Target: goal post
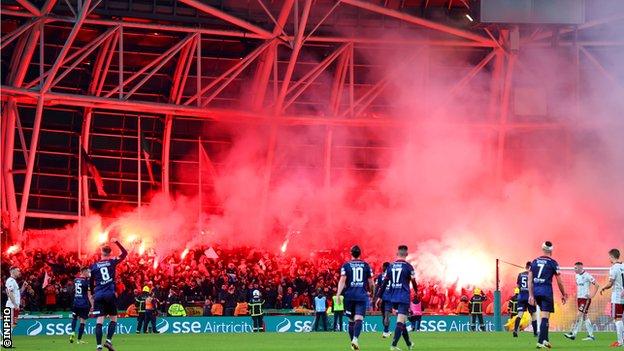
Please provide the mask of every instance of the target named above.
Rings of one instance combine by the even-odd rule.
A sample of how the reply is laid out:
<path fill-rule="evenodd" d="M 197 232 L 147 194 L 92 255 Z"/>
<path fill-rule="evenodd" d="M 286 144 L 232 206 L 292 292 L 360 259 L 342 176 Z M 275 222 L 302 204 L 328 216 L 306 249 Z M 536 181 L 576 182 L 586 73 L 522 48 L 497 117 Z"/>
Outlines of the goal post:
<path fill-rule="evenodd" d="M 569 298 L 566 304 L 562 304 L 561 295 L 556 282 L 553 278 L 553 286 L 555 305 L 555 313 L 551 315 L 549 323 L 551 331 L 570 331 L 576 322 L 578 309 L 577 300 L 576 274 L 573 266 L 560 267 L 563 285 Z M 499 331 L 504 330 L 496 323 L 499 315 L 503 326 L 510 317 L 506 309 L 507 304 L 514 293 L 518 274 L 524 270 L 524 262 L 520 264 L 508 262 L 502 259 L 496 259 L 496 289 L 494 309 L 494 318 L 495 330 Z M 598 292 L 592 300 L 587 314 L 596 332 L 614 330 L 613 322 L 610 316 L 610 305 L 611 291 L 602 294 Z M 585 271 L 589 273 L 596 279 L 596 283 L 601 287 L 609 282 L 609 267 L 584 267 Z M 500 304 L 496 304 L 496 295 L 500 295 Z M 585 332 L 585 326 L 582 324 L 582 332 Z"/>

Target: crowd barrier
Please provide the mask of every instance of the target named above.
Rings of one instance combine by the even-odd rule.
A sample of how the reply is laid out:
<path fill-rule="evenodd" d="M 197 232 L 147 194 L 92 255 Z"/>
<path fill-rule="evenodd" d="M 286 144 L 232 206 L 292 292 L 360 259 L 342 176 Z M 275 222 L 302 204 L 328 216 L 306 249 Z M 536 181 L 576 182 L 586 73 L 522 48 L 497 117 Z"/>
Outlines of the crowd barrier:
<path fill-rule="evenodd" d="M 250 317 L 163 317 L 157 319 L 157 330 L 161 333 L 185 334 L 202 333 L 245 333 L 252 332 L 252 321 Z M 71 331 L 71 319 L 65 318 L 58 319 L 42 318 L 20 320 L 12 335 L 26 335 L 30 336 L 47 335 L 68 335 Z M 314 316 L 265 316 L 264 321 L 267 332 L 275 332 L 279 333 L 292 332 L 299 333 L 312 331 Z M 467 316 L 424 316 L 421 325 L 421 331 L 426 332 L 435 331 L 440 332 L 465 331 L 469 330 L 469 321 Z M 116 334 L 131 334 L 136 332 L 137 318 L 118 318 Z M 365 319 L 363 326 L 363 332 L 379 332 L 383 330 L 381 316 L 370 316 Z M 93 334 L 95 327 L 95 319 L 89 319 L 85 329 L 86 334 Z M 495 330 L 492 318 L 485 317 L 487 331 Z M 329 328 L 333 327 L 333 316 L 328 316 Z M 342 330 L 346 330 L 347 324 L 345 317 Z M 103 328 L 107 329 L 107 322 Z M 391 322 L 394 323 L 394 316 Z"/>
<path fill-rule="evenodd" d="M 184 334 L 207 333 L 252 333 L 252 322 L 250 317 L 158 317 L 157 322 L 157 330 L 161 333 Z M 49 335 L 68 335 L 71 331 L 71 318 L 32 318 L 30 319 L 21 319 L 12 335 L 26 335 L 30 336 Z M 282 315 L 284 316 L 264 316 L 266 332 L 282 333 L 291 332 L 298 333 L 311 332 L 314 320 L 313 316 Z M 468 316 L 426 316 L 422 318 L 421 332 L 455 332 L 468 331 L 470 327 Z M 118 318 L 116 334 L 131 334 L 136 332 L 137 318 Z M 363 332 L 379 332 L 383 330 L 381 316 L 367 316 L 363 325 Z M 601 318 L 594 322 L 596 331 L 613 331 L 614 327 L 611 319 Z M 485 316 L 486 331 L 495 331 L 495 326 L 493 317 Z M 568 330 L 569 326 L 559 325 L 555 319 L 551 323 L 551 331 L 561 331 Z M 89 319 L 85 330 L 86 334 L 93 334 L 95 327 L 95 319 Z M 328 326 L 331 330 L 333 326 L 333 316 L 328 316 Z M 347 326 L 347 320 L 345 316 L 343 326 L 344 331 Z M 391 325 L 394 325 L 395 317 L 391 317 Z M 107 329 L 108 321 L 103 328 Z"/>

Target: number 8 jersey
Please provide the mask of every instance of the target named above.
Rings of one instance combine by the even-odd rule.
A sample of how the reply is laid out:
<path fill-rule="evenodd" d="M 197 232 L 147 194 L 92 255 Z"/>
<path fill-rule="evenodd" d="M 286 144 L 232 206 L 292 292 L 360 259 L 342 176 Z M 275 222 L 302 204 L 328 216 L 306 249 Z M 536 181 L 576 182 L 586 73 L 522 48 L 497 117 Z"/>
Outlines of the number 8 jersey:
<path fill-rule="evenodd" d="M 113 258 L 111 259 L 107 259 L 97 262 L 91 266 L 91 275 L 94 282 L 94 297 L 115 295 L 115 272 L 116 266 L 121 260 L 117 258 Z"/>
<path fill-rule="evenodd" d="M 366 262 L 359 260 L 352 260 L 347 262 L 342 266 L 340 274 L 346 277 L 346 285 L 343 293 L 345 300 L 354 301 L 368 301 L 368 293 L 369 289 L 368 282 L 372 275 L 370 267 Z"/>
<path fill-rule="evenodd" d="M 532 261 L 530 268 L 533 276 L 533 290 L 534 296 L 551 297 L 553 296 L 552 280 L 554 276 L 560 274 L 558 263 L 553 259 L 547 256 L 542 256 Z"/>

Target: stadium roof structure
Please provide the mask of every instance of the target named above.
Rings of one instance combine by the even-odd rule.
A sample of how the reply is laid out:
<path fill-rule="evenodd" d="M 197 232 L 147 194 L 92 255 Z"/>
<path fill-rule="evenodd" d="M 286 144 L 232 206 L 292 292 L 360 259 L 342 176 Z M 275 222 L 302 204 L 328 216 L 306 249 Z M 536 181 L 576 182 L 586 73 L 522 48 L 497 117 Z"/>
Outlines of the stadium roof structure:
<path fill-rule="evenodd" d="M 495 172 L 502 176 L 507 140 L 512 132 L 560 132 L 560 126 L 549 118 L 517 119 L 510 107 L 515 73 L 523 47 L 569 51 L 571 67 L 578 71 L 589 70 L 621 86 L 622 82 L 601 59 L 601 50 L 622 50 L 621 33 L 608 33 L 603 25 L 624 20 L 624 12 L 604 12 L 587 0 L 583 25 L 546 25 L 488 24 L 476 22 L 478 2 L 466 0 L 46 0 L 6 0 L 0 6 L 2 18 L 2 202 L 3 226 L 15 237 L 27 227 L 57 226 L 112 203 L 136 206 L 149 190 L 192 192 L 198 184 L 177 178 L 172 170 L 181 166 L 195 168 L 201 158 L 197 146 L 199 136 L 211 156 L 232 142 L 222 126 L 241 123 L 268 129 L 269 146 L 266 162 L 271 170 L 281 129 L 306 127 L 324 130 L 325 140 L 302 141 L 300 153 L 315 153 L 313 165 L 319 169 L 320 182 L 331 182 L 332 172 L 341 169 L 339 153 L 385 148 L 383 143 L 354 141 L 347 145 L 332 145 L 331 134 L 339 128 L 359 128 L 370 131 L 380 128 L 401 128 L 407 121 L 390 116 L 392 100 L 385 92 L 391 78 L 372 74 L 376 65 L 369 54 L 392 56 L 398 48 L 414 53 L 396 61 L 409 66 L 411 57 L 427 54 L 427 64 L 442 69 L 456 82 L 449 90 L 449 101 L 461 94 L 484 69 L 491 73 L 492 83 L 486 89 L 491 99 L 464 126 L 497 136 L 494 154 Z M 80 152 L 88 152 L 107 183 L 108 197 L 99 196 L 84 175 L 79 182 Z M 462 52 L 472 63 L 435 60 L 435 51 Z M 154 174 L 150 176 L 142 157 L 152 160 Z M 363 157 L 359 171 L 368 172 L 372 169 Z M 575 79 L 575 90 L 582 91 L 582 79 Z"/>

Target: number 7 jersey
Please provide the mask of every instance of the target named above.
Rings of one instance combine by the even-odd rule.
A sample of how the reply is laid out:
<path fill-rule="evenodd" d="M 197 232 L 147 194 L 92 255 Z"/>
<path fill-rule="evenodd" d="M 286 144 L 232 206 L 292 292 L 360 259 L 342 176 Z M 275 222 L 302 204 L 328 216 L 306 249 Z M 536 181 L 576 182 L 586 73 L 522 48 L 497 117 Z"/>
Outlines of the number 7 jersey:
<path fill-rule="evenodd" d="M 91 276 L 94 283 L 94 293 L 95 297 L 115 295 L 115 278 L 116 266 L 120 260 L 116 258 L 98 261 L 91 266 Z"/>
<path fill-rule="evenodd" d="M 542 256 L 532 261 L 530 270 L 531 270 L 533 277 L 533 290 L 534 296 L 553 297 L 552 279 L 556 275 L 560 274 L 558 263 L 553 259 L 547 256 Z"/>
<path fill-rule="evenodd" d="M 343 293 L 345 300 L 356 301 L 368 301 L 369 281 L 372 276 L 370 267 L 366 262 L 359 260 L 352 260 L 347 262 L 342 266 L 340 274 L 346 277 L 346 282 L 345 289 Z"/>

